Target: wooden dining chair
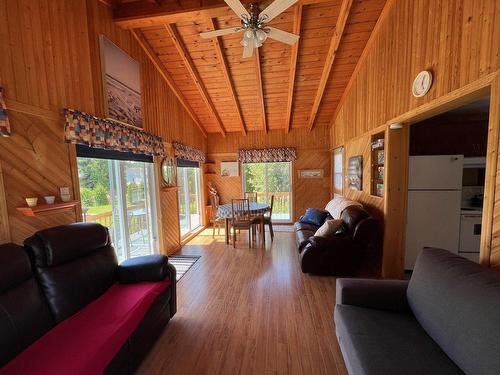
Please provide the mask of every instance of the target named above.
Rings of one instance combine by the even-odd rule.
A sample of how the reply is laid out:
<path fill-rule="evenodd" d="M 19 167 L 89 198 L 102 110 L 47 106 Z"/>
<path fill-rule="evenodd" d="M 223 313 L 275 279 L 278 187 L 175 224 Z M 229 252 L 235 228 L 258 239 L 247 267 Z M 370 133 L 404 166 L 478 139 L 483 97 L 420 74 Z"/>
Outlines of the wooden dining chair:
<path fill-rule="evenodd" d="M 235 246 L 236 240 L 237 230 L 248 230 L 249 247 L 252 247 L 252 217 L 250 214 L 249 203 L 249 199 L 232 199 L 232 213 L 231 224 L 233 239 L 233 249 Z"/>
<path fill-rule="evenodd" d="M 249 200 L 250 203 L 257 203 L 257 192 L 245 192 L 244 194 L 244 198 Z"/>
<path fill-rule="evenodd" d="M 226 225 L 225 224 L 225 219 L 219 217 L 218 213 L 219 203 L 219 196 L 217 195 L 210 195 L 210 200 L 212 208 L 212 215 L 211 220 L 213 228 L 213 239 L 215 236 L 215 231 L 217 227 L 218 235 L 220 235 L 220 228 L 219 224 L 222 226 Z"/>
<path fill-rule="evenodd" d="M 271 241 L 273 241 L 274 237 L 274 235 L 272 223 L 272 214 L 274 202 L 274 195 L 272 195 L 271 198 L 270 203 L 270 207 L 269 211 L 264 214 L 264 226 L 267 225 L 268 225 L 271 238 Z"/>

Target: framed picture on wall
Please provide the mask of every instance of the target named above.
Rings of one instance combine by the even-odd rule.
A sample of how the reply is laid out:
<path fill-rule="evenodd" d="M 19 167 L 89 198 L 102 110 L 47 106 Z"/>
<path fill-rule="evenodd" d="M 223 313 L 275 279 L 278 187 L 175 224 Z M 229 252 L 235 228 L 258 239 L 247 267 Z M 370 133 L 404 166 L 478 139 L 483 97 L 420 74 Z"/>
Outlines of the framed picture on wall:
<path fill-rule="evenodd" d="M 233 161 L 229 162 L 222 162 L 220 163 L 221 167 L 220 168 L 222 177 L 235 177 L 239 176 L 239 163 L 236 161 Z"/>
<path fill-rule="evenodd" d="M 310 169 L 308 170 L 299 170 L 299 178 L 322 178 L 324 173 L 323 170 L 324 169 Z"/>
<path fill-rule="evenodd" d="M 105 112 L 106 118 L 139 128 L 143 129 L 143 120 L 141 98 L 140 70 L 138 62 L 132 58 L 103 35 L 101 35 L 100 39 L 102 70 Z"/>
<path fill-rule="evenodd" d="M 359 156 L 354 156 L 349 158 L 348 163 L 348 187 L 354 190 L 361 191 L 362 189 L 363 162 L 363 158 L 360 154 Z"/>

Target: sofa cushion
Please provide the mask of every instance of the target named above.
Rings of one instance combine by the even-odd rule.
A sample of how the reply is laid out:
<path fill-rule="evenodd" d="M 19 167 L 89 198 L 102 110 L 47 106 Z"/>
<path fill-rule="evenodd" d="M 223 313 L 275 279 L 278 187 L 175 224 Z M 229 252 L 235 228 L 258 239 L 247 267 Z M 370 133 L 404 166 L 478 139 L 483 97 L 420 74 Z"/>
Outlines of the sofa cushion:
<path fill-rule="evenodd" d="M 8 374 L 102 374 L 107 366 L 139 324 L 156 298 L 170 285 L 172 281 L 168 279 L 160 282 L 148 282 L 133 284 L 116 284 L 103 295 L 73 316 L 59 324 L 6 365 L 2 370 Z"/>
<path fill-rule="evenodd" d="M 33 275 L 29 259 L 24 249 L 20 246 L 12 244 L 0 245 L 0 368 L 2 366 L 44 334 L 55 324 L 45 300 Z"/>
<path fill-rule="evenodd" d="M 343 221 L 341 220 L 337 220 L 334 219 L 330 220 L 326 220 L 322 226 L 315 232 L 314 236 L 325 237 L 333 237 L 342 226 L 343 225 Z"/>
<path fill-rule="evenodd" d="M 342 213 L 345 208 L 352 206 L 358 206 L 362 207 L 362 204 L 358 202 L 350 200 L 340 195 L 336 194 L 334 198 L 326 204 L 325 210 L 329 212 L 333 219 L 340 219 Z"/>
<path fill-rule="evenodd" d="M 316 208 L 307 208 L 306 212 L 300 220 L 301 223 L 304 223 L 311 224 L 319 226 L 323 225 L 329 214 L 328 211 Z"/>
<path fill-rule="evenodd" d="M 407 295 L 410 306 L 417 319 L 426 331 L 461 369 L 468 374 L 500 374 L 500 274 L 442 249 L 425 248 L 417 260 L 408 288 Z"/>
<path fill-rule="evenodd" d="M 319 227 L 319 226 L 311 224 L 298 222 L 295 222 L 294 225 L 295 231 L 305 230 L 310 231 L 316 232 Z"/>
<path fill-rule="evenodd" d="M 345 361 L 350 374 L 363 375 L 426 375 L 430 374 L 449 375 L 464 374 L 426 333 L 411 314 L 405 314 L 347 305 L 336 305 L 335 310 L 335 317 L 336 331 Z"/>

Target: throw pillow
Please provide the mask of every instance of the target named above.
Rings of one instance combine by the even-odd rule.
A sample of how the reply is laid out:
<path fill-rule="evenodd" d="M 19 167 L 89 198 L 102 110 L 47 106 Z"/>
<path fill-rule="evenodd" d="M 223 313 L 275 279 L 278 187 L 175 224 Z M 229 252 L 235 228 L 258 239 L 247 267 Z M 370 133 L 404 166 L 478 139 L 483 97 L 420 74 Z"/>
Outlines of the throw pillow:
<path fill-rule="evenodd" d="M 324 224 L 318 229 L 314 235 L 314 236 L 321 237 L 334 237 L 338 230 L 342 227 L 343 223 L 343 221 L 339 219 L 334 219 L 332 220 L 326 220 Z"/>
<path fill-rule="evenodd" d="M 300 221 L 301 223 L 305 223 L 314 225 L 319 226 L 323 225 L 323 224 L 327 218 L 328 214 L 328 211 L 320 209 L 314 208 L 308 208 L 303 216 Z"/>

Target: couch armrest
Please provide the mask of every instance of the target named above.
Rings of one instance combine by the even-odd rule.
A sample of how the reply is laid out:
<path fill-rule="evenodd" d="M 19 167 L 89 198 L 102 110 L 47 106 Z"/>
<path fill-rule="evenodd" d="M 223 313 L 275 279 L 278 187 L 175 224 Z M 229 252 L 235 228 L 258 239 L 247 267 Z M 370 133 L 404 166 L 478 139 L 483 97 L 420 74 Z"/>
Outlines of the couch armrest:
<path fill-rule="evenodd" d="M 163 255 L 149 255 L 147 256 L 142 256 L 129 259 L 120 264 L 118 270 L 120 283 L 133 283 L 145 281 L 160 281 L 168 277 L 175 282 L 175 272 L 174 270 L 173 280 L 171 274 L 172 272 L 168 262 L 168 257 Z"/>
<path fill-rule="evenodd" d="M 388 280 L 366 279 L 359 279 L 339 278 L 336 283 L 336 304 L 343 304 L 382 310 L 387 310 L 399 312 L 411 312 L 410 308 L 407 301 L 406 292 L 408 285 L 408 281 L 404 280 Z"/>

